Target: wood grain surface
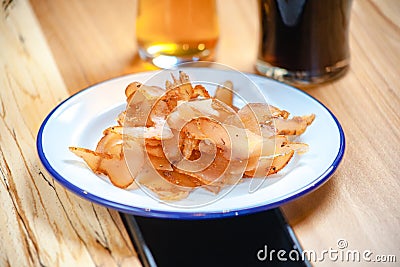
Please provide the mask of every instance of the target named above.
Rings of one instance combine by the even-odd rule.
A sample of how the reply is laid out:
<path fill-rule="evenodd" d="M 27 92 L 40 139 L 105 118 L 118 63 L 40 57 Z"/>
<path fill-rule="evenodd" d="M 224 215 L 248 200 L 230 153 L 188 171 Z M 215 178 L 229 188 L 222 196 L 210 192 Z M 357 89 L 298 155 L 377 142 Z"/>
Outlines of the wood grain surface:
<path fill-rule="evenodd" d="M 36 155 L 34 143 L 38 127 L 46 114 L 65 97 L 95 83 L 124 74 L 148 70 L 154 67 L 137 59 L 134 28 L 137 1 L 123 0 L 110 1 L 104 0 L 30 0 L 32 11 L 26 1 L 3 1 L 0 26 L 0 83 L 0 166 L 1 185 L 0 196 L 3 206 L 0 211 L 0 265 L 71 265 L 78 262 L 82 265 L 108 265 L 138 264 L 135 253 L 116 213 L 80 199 L 59 186 L 43 169 Z M 400 0 L 354 0 L 350 29 L 351 67 L 346 76 L 336 81 L 305 90 L 329 108 L 341 122 L 346 135 L 346 152 L 341 165 L 331 179 L 318 190 L 288 204 L 282 208 L 304 249 L 321 252 L 330 248 L 337 249 L 337 241 L 342 238 L 348 242 L 348 249 L 373 252 L 372 257 L 379 255 L 396 255 L 397 263 L 384 263 L 383 266 L 396 266 L 400 260 L 400 176 L 400 80 Z M 216 60 L 242 71 L 253 72 L 257 52 L 258 32 L 257 1 L 239 0 L 219 0 L 218 4 L 221 30 L 221 36 Z M 338 262 L 327 260 L 311 262 L 317 266 L 345 265 L 354 266 L 354 262 Z M 371 261 L 368 266 L 378 265 Z"/>
<path fill-rule="evenodd" d="M 42 121 L 54 106 L 68 96 L 68 92 L 36 19 L 27 1 L 13 1 L 6 5 L 3 3 L 0 13 L 0 139 L 0 266 L 141 266 L 117 212 L 93 204 L 72 194 L 58 184 L 45 172 L 38 159 L 35 144 L 36 135 Z"/>

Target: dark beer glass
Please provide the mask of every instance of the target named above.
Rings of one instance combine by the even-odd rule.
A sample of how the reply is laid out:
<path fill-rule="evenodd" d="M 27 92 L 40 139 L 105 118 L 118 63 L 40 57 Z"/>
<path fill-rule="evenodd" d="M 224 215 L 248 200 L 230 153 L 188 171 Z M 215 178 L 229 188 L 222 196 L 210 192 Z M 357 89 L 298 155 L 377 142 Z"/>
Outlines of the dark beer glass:
<path fill-rule="evenodd" d="M 274 79 L 297 85 L 318 84 L 342 76 L 349 67 L 350 54 L 349 49 L 349 25 L 352 0 L 260 0 L 260 17 L 261 22 L 259 52 L 256 68 L 259 73 Z"/>

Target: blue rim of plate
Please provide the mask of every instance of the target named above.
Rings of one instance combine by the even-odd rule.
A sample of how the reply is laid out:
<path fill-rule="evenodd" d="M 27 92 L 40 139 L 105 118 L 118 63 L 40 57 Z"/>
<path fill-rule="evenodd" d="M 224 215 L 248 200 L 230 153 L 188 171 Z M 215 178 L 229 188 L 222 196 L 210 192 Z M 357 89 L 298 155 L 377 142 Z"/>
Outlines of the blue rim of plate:
<path fill-rule="evenodd" d="M 283 196 L 280 200 L 263 205 L 259 205 L 243 209 L 225 211 L 209 212 L 205 213 L 197 212 L 175 212 L 160 210 L 156 210 L 131 206 L 108 200 L 85 191 L 70 182 L 57 172 L 51 165 L 44 154 L 42 138 L 44 129 L 48 121 L 56 111 L 68 101 L 82 93 L 92 89 L 98 85 L 130 76 L 145 73 L 136 73 L 117 77 L 94 84 L 70 96 L 55 107 L 46 117 L 40 127 L 37 137 L 36 143 L 38 155 L 45 169 L 64 187 L 83 198 L 106 207 L 114 209 L 124 213 L 147 217 L 170 219 L 195 220 L 223 218 L 238 216 L 264 211 L 275 208 L 292 201 L 313 191 L 322 185 L 333 175 L 340 163 L 344 155 L 345 149 L 345 136 L 341 125 L 336 117 L 327 107 L 314 97 L 303 91 L 297 88 L 275 80 L 271 80 L 280 83 L 291 89 L 301 93 L 315 101 L 328 112 L 333 119 L 339 131 L 340 145 L 338 153 L 332 164 L 328 167 L 324 173 L 319 176 L 311 183 L 297 190 L 297 193 L 291 194 L 287 197 Z M 252 76 L 264 79 L 270 79 L 256 74 L 244 73 L 250 77 Z"/>

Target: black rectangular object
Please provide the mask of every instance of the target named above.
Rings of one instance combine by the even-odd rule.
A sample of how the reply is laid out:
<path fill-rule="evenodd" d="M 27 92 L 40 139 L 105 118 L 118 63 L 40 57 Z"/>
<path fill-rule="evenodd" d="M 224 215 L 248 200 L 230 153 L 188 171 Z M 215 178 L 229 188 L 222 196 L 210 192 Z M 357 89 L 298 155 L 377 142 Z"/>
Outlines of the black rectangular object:
<path fill-rule="evenodd" d="M 144 266 L 236 266 L 309 266 L 309 262 L 300 260 L 296 261 L 291 260 L 288 255 L 291 250 L 296 250 L 301 256 L 301 249 L 290 227 L 286 222 L 280 210 L 274 209 L 268 211 L 247 215 L 228 218 L 200 220 L 192 220 L 158 219 L 121 214 L 121 215 Z M 287 261 L 278 260 L 277 254 L 278 250 L 286 250 L 285 257 Z M 267 253 L 275 250 L 273 256 L 260 252 L 259 256 L 267 258 L 260 260 L 257 256 L 260 250 L 264 250 L 267 245 Z"/>

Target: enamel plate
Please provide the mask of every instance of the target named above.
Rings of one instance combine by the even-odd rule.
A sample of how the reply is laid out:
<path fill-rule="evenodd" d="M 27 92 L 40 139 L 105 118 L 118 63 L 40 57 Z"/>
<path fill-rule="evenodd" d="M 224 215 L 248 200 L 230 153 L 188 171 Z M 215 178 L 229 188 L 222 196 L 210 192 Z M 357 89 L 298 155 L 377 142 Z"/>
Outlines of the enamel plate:
<path fill-rule="evenodd" d="M 108 180 L 93 173 L 82 160 L 69 151 L 68 147 L 75 146 L 95 149 L 104 129 L 116 124 L 116 116 L 126 108 L 126 98 L 124 92 L 127 85 L 133 81 L 148 82 L 147 84 L 163 87 L 165 80 L 170 78 L 165 73 L 149 72 L 129 75 L 109 80 L 92 86 L 70 97 L 56 107 L 46 118 L 40 128 L 37 139 L 38 154 L 45 168 L 59 183 L 80 196 L 96 203 L 127 213 L 143 216 L 164 218 L 199 219 L 235 216 L 257 212 L 280 206 L 318 188 L 334 173 L 344 154 L 345 140 L 343 131 L 337 119 L 327 108 L 315 99 L 302 91 L 279 82 L 255 75 L 229 71 L 204 68 L 188 68 L 183 70 L 190 76 L 192 81 L 199 80 L 222 82 L 231 79 L 237 92 L 247 100 L 254 102 L 262 102 L 259 95 L 250 93 L 243 81 L 247 80 L 258 86 L 261 95 L 271 104 L 288 111 L 293 115 L 303 115 L 314 113 L 316 117 L 313 123 L 296 141 L 307 143 L 310 149 L 306 154 L 298 155 L 279 173 L 268 177 L 254 190 L 248 190 L 252 179 L 247 179 L 229 190 L 220 192 L 221 196 L 201 205 L 190 205 L 212 193 L 202 189 L 197 189 L 191 193 L 188 198 L 175 203 L 165 203 L 156 199 L 141 189 L 126 190 L 115 187 Z M 243 105 L 240 99 L 235 99 L 235 104 L 239 106 Z M 213 89 L 206 88 L 212 93 Z"/>

